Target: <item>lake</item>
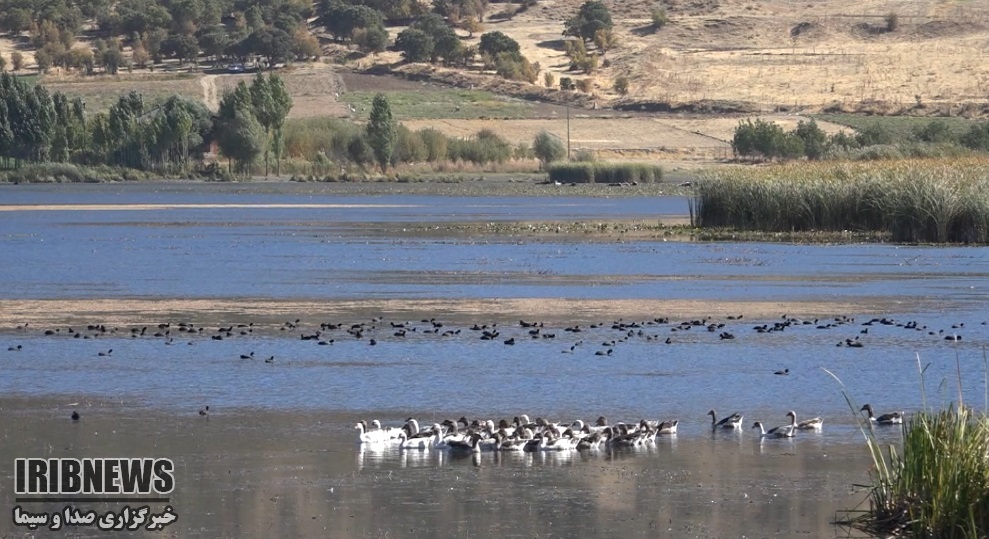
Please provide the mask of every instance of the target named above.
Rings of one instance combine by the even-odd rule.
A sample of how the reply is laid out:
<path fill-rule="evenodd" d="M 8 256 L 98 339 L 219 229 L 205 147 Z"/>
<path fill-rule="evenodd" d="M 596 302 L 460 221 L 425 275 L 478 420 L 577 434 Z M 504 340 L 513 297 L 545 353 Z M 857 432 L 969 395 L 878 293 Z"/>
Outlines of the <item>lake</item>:
<path fill-rule="evenodd" d="M 731 518 L 708 516 L 710 466 L 728 458 L 724 490 L 735 505 L 743 484 L 769 494 L 779 473 L 793 474 L 795 483 L 778 488 L 813 516 L 793 518 L 792 505 L 768 506 L 740 518 L 742 533 L 788 536 L 805 527 L 818 537 L 849 497 L 851 483 L 867 480 L 861 434 L 833 372 L 855 403 L 871 402 L 879 413 L 958 401 L 983 407 L 987 388 L 983 348 L 989 340 L 986 279 L 989 251 L 983 248 L 865 244 L 833 245 L 588 239 L 570 234 L 462 234 L 445 232 L 444 223 L 641 220 L 651 222 L 688 213 L 683 197 L 457 197 L 387 192 L 370 196 L 332 185 L 159 183 L 135 185 L 0 186 L 0 279 L 7 323 L 0 330 L 0 395 L 35 404 L 47 423 L 27 438 L 59 448 L 69 403 L 82 403 L 84 418 L 106 413 L 117 421 L 137 426 L 149 416 L 179 422 L 163 428 L 172 437 L 208 403 L 214 411 L 202 436 L 218 436 L 246 470 L 265 458 L 262 451 L 234 447 L 268 439 L 264 433 L 243 434 L 223 417 L 288 423 L 266 447 L 282 456 L 290 439 L 336 449 L 303 459 L 308 467 L 339 458 L 349 463 L 317 472 L 318 483 L 344 476 L 360 478 L 344 505 L 318 495 L 319 504 L 423 511 L 424 530 L 495 530 L 500 535 L 531 535 L 533 526 L 561 536 L 586 530 L 701 536 L 735 535 Z M 567 421 L 605 416 L 613 420 L 680 419 L 679 435 L 640 455 L 500 458 L 496 461 L 448 462 L 440 455 L 361 452 L 354 443 L 353 420 L 373 417 L 395 426 L 411 415 L 423 422 L 457 417 L 509 419 L 521 413 Z M 825 418 L 824 432 L 764 447 L 749 429 L 733 438 L 710 438 L 709 409 L 775 425 L 784 423 L 786 411 Z M 263 317 L 232 310 L 209 316 L 181 308 L 160 319 L 115 317 L 111 327 L 98 328 L 118 303 L 156 304 L 197 301 L 284 307 Z M 443 480 L 481 482 L 465 498 L 415 505 L 417 487 Z M 514 514 L 527 507 L 536 512 L 519 530 L 493 516 L 476 523 L 466 516 L 490 504 Z M 240 526 L 234 535 L 265 534 L 246 516 L 211 523 L 199 516 L 204 537 Z M 666 312 L 624 311 L 622 306 L 640 302 L 690 302 L 693 316 L 681 318 Z M 201 445 L 168 444 L 170 454 L 185 455 L 198 473 L 215 473 Z M 87 451 L 140 453 L 142 445 L 122 439 L 87 443 Z M 368 519 L 379 526 L 341 536 L 410 535 L 396 521 Z M 415 306 L 439 300 L 453 306 L 485 301 L 481 313 L 436 309 L 420 315 Z M 651 511 L 676 499 L 686 506 L 687 527 L 670 527 L 671 515 Z M 94 305 L 85 322 L 59 314 L 61 304 Z M 570 509 L 562 529 L 544 524 L 560 502 Z M 572 316 L 551 315 L 540 306 L 573 301 Z M 341 302 L 370 308 L 326 314 L 318 306 Z M 304 418 L 336 417 L 317 433 L 306 428 Z M 26 328 L 13 306 L 39 306 Z M 385 302 L 399 302 L 404 316 L 373 311 Z M 604 482 L 615 500 L 603 503 L 593 485 Z M 790 523 L 769 531 L 760 524 L 766 517 Z M 605 517 L 589 520 L 588 507 L 603 505 Z M 512 302 L 532 306 L 532 311 L 498 310 Z M 634 495 L 632 514 L 623 500 L 625 487 Z M 639 481 L 607 483 L 625 472 Z M 293 528 L 292 534 L 312 535 L 312 527 Z M 282 304 L 316 306 L 296 312 Z M 725 304 L 740 311 L 722 316 Z M 86 404 L 107 401 L 106 410 Z"/>

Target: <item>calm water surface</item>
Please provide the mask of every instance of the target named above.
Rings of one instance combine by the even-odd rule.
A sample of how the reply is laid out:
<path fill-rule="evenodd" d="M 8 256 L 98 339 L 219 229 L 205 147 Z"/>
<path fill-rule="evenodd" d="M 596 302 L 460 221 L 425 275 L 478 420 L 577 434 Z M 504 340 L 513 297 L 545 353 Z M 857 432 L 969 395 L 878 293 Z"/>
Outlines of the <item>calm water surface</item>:
<path fill-rule="evenodd" d="M 683 198 L 461 198 L 393 195 L 368 197 L 317 192 L 271 192 L 268 187 L 218 186 L 195 188 L 163 184 L 148 186 L 0 186 L 0 205 L 147 204 L 152 209 L 0 211 L 2 299 L 95 298 L 357 299 L 362 298 L 658 298 L 756 300 L 895 299 L 903 308 L 837 324 L 829 319 L 794 325 L 782 332 L 758 333 L 752 328 L 779 320 L 719 320 L 725 327 L 682 329 L 675 320 L 612 330 L 621 312 L 579 333 L 543 327 L 556 338 L 532 338 L 525 327 L 502 325 L 498 339 L 484 340 L 466 325 L 443 327 L 460 333 L 446 337 L 425 332 L 433 325 L 413 320 L 405 337 L 396 337 L 390 320 L 379 321 L 358 340 L 338 329 L 324 334 L 330 345 L 301 340 L 298 333 L 315 331 L 322 320 L 304 320 L 297 330 L 213 340 L 204 335 L 131 338 L 126 329 L 89 340 L 2 327 L 0 395 L 110 397 L 190 421 L 205 403 L 220 411 L 208 424 L 223 424 L 223 410 L 256 409 L 262 414 L 294 413 L 306 418 L 326 413 L 374 416 L 394 424 L 413 414 L 423 422 L 454 417 L 510 417 L 524 412 L 566 421 L 605 415 L 616 420 L 680 418 L 680 435 L 641 454 L 446 461 L 443 456 L 357 451 L 349 425 L 327 419 L 328 432 L 254 432 L 245 442 L 229 424 L 218 438 L 182 438 L 178 425 L 164 429 L 179 440 L 168 449 L 191 460 L 189 473 L 218 482 L 188 495 L 208 509 L 182 535 L 264 535 L 263 515 L 291 520 L 289 535 L 406 536 L 451 529 L 459 535 L 486 530 L 509 536 L 611 535 L 616 530 L 643 536 L 829 536 L 834 511 L 849 504 L 848 485 L 865 480 L 857 429 L 831 370 L 858 402 L 872 402 L 879 412 L 911 409 L 956 400 L 959 390 L 969 404 L 986 402 L 984 348 L 989 341 L 987 294 L 989 251 L 983 248 L 864 245 L 814 246 L 745 243 L 581 242 L 570 239 L 427 236 L 401 233 L 402 224 L 528 220 L 656 219 L 688 212 Z M 728 440 L 711 440 L 705 413 L 713 408 L 778 425 L 787 410 L 825 418 L 825 433 L 766 448 L 748 432 Z M 56 399 L 50 426 L 29 431 L 23 451 L 43 446 L 87 455 L 119 446 L 140 454 L 140 442 L 64 441 L 65 399 Z M 235 451 L 228 466 L 207 463 L 244 442 L 268 449 Z M 284 464 L 252 479 L 250 469 L 274 454 Z M 862 326 L 874 316 L 893 319 L 899 324 Z M 285 442 L 301 437 L 307 441 L 296 454 Z M 246 503 L 255 505 L 253 515 L 229 513 Z M 862 341 L 861 349 L 836 345 L 848 339 Z M 5 420 L 0 432 L 9 440 L 15 431 Z"/>

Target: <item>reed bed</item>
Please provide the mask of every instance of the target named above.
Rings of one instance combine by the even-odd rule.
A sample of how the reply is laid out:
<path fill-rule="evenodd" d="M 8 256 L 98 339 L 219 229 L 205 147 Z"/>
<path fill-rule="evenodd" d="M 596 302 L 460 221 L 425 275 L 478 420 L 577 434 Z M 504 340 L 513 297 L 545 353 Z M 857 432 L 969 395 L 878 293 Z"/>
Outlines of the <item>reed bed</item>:
<path fill-rule="evenodd" d="M 955 243 L 989 243 L 989 161 L 985 157 L 947 160 L 908 160 L 892 162 L 824 162 L 783 164 L 764 167 L 735 168 L 706 174 L 698 184 L 690 204 L 691 222 L 696 227 L 720 227 L 767 232 L 824 231 L 874 232 L 887 234 L 896 242 Z"/>
<path fill-rule="evenodd" d="M 891 445 L 883 451 L 872 422 L 857 415 L 874 464 L 871 474 L 871 485 L 867 485 L 869 509 L 848 511 L 849 518 L 836 523 L 861 529 L 873 536 L 953 539 L 989 537 L 989 407 L 989 359 L 983 351 L 983 362 L 986 369 L 986 407 L 981 414 L 963 403 L 961 385 L 961 364 L 958 365 L 958 404 L 941 410 L 928 409 L 924 378 L 926 367 L 922 367 L 919 354 L 917 358 L 923 408 L 898 427 L 902 430 L 902 446 L 899 452 Z M 852 412 L 858 415 L 859 408 L 843 389 L 843 394 Z M 823 369 L 843 386 L 840 379 L 828 370 Z"/>
<path fill-rule="evenodd" d="M 575 162 L 557 163 L 550 166 L 548 170 L 550 181 L 562 183 L 622 183 L 626 184 L 639 183 L 654 183 L 662 181 L 663 173 L 661 166 L 639 163 L 576 162 Z"/>

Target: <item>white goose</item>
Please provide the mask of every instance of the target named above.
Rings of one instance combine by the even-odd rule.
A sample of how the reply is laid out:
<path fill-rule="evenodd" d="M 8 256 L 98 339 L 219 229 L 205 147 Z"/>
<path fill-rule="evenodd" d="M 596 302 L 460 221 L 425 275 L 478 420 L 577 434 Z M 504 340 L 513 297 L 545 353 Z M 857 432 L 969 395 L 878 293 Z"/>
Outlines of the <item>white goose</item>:
<path fill-rule="evenodd" d="M 359 431 L 357 442 L 363 444 L 378 444 L 390 441 L 390 435 L 385 431 L 379 429 L 377 430 L 367 430 L 366 422 L 362 420 L 353 427 Z"/>
<path fill-rule="evenodd" d="M 370 432 L 382 432 L 386 440 L 398 440 L 401 434 L 406 431 L 402 428 L 393 427 L 383 428 L 381 422 L 376 419 L 372 421 Z"/>
<path fill-rule="evenodd" d="M 902 424 L 903 422 L 904 412 L 900 411 L 884 414 L 878 417 L 874 417 L 874 410 L 870 404 L 865 404 L 859 411 L 867 411 L 871 422 L 882 425 Z"/>

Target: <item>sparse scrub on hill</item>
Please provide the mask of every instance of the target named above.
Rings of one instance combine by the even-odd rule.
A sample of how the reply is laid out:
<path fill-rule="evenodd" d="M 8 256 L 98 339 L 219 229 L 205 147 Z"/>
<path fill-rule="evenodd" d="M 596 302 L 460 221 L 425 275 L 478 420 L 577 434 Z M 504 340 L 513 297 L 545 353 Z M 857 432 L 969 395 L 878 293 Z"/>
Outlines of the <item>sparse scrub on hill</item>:
<path fill-rule="evenodd" d="M 585 93 L 591 93 L 593 89 L 593 83 L 592 79 L 586 78 L 577 80 L 575 84 L 578 90 Z"/>
<path fill-rule="evenodd" d="M 628 94 L 630 87 L 630 82 L 627 76 L 622 75 L 615 78 L 613 88 L 619 95 L 624 96 Z"/>
<path fill-rule="evenodd" d="M 669 20 L 667 12 L 664 7 L 658 6 L 651 7 L 650 13 L 653 31 L 657 31 L 661 29 L 669 23 Z"/>

